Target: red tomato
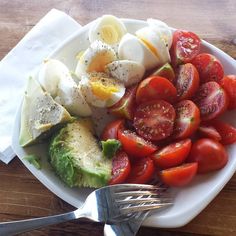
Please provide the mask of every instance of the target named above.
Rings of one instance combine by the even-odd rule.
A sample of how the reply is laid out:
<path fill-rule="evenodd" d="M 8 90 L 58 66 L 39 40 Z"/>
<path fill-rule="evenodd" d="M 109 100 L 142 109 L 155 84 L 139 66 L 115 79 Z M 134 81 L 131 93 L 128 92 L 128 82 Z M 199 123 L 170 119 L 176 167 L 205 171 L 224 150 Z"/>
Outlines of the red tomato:
<path fill-rule="evenodd" d="M 220 141 L 221 140 L 221 136 L 217 130 L 212 126 L 208 125 L 201 125 L 198 129 L 199 132 L 201 136 L 206 138 L 210 138 L 216 141 Z"/>
<path fill-rule="evenodd" d="M 119 117 L 133 120 L 133 113 L 135 105 L 135 96 L 137 87 L 136 86 L 132 86 L 134 87 L 127 88 L 125 93 L 123 97 L 115 104 L 107 109 L 112 114 Z"/>
<path fill-rule="evenodd" d="M 229 101 L 226 93 L 223 88 L 221 88 L 219 84 L 213 81 L 212 81 L 201 85 L 195 96 L 194 101 L 196 103 L 200 110 L 201 115 L 201 119 L 207 121 L 205 120 L 210 120 L 215 118 L 225 112 L 227 109 Z"/>
<path fill-rule="evenodd" d="M 142 80 L 137 89 L 136 96 L 136 103 L 139 104 L 148 101 L 160 99 L 172 102 L 176 99 L 177 92 L 176 89 L 172 83 L 167 79 L 163 77 L 157 76 L 152 76 Z"/>
<path fill-rule="evenodd" d="M 219 82 L 223 79 L 224 73 L 223 67 L 220 61 L 214 56 L 210 54 L 204 53 L 200 53 L 202 54 L 197 55 L 191 62 L 197 69 L 199 73 L 201 83 L 205 83 L 211 81 Z"/>
<path fill-rule="evenodd" d="M 176 118 L 174 132 L 174 138 L 181 139 L 187 138 L 191 136 L 197 129 L 200 123 L 200 112 L 198 108 L 192 101 L 188 100 L 183 100 L 176 105 Z"/>
<path fill-rule="evenodd" d="M 113 121 L 108 124 L 107 125 L 104 129 L 102 134 L 101 137 L 102 140 L 113 139 L 118 139 L 118 130 L 122 123 L 123 125 L 124 121 L 123 119 L 119 119 L 114 121 Z"/>
<path fill-rule="evenodd" d="M 156 165 L 156 166 L 161 168 L 164 169 L 177 166 L 178 165 L 182 164 L 188 155 L 190 151 L 191 147 L 191 141 L 190 139 L 186 139 L 181 141 L 173 143 L 172 143 L 158 151 L 151 155 L 151 157 Z"/>
<path fill-rule="evenodd" d="M 169 186 L 178 187 L 186 185 L 191 182 L 191 181 L 196 174 L 197 173 L 198 165 L 197 163 L 188 163 L 179 166 L 163 170 L 160 173 L 160 177 L 163 182 Z"/>
<path fill-rule="evenodd" d="M 235 109 L 236 107 L 236 75 L 229 75 L 225 76 L 221 81 L 220 84 L 226 92 L 228 94 L 229 100 L 229 104 L 228 108 L 231 109 Z"/>
<path fill-rule="evenodd" d="M 236 128 L 235 128 L 229 124 L 226 123 L 219 120 L 214 120 L 210 122 L 219 133 L 221 137 L 221 141 L 220 142 L 225 145 L 232 144 L 236 142 Z"/>
<path fill-rule="evenodd" d="M 177 92 L 177 96 L 179 100 L 188 99 L 192 97 L 196 92 L 199 86 L 199 75 L 197 70 L 194 65 L 190 64 L 192 63 L 186 63 L 188 64 L 180 65 L 177 74 L 176 86 Z"/>
<path fill-rule="evenodd" d="M 175 117 L 176 116 L 175 111 L 172 105 L 165 101 L 161 100 L 156 100 L 148 102 L 142 104 L 138 106 L 134 115 L 134 123 L 133 123 L 137 133 L 141 136 L 148 140 L 152 140 L 155 141 L 164 139 L 172 134 L 173 130 L 174 123 Z"/>
<path fill-rule="evenodd" d="M 200 49 L 200 45 L 201 41 L 199 37 L 195 34 L 191 32 L 182 30 L 176 30 L 173 35 L 173 40 L 171 50 L 170 49 L 171 55 L 171 60 L 175 66 L 176 65 L 177 65 L 189 62 L 199 53 Z"/>
<path fill-rule="evenodd" d="M 165 64 L 154 72 L 152 75 L 153 76 L 159 76 L 163 77 L 167 79 L 171 82 L 174 83 L 175 81 L 175 73 L 172 67 L 169 63 L 167 63 Z"/>
<path fill-rule="evenodd" d="M 198 173 L 206 173 L 217 170 L 223 168 L 226 164 L 228 160 L 228 155 L 223 145 L 213 140 L 205 138 L 196 141 L 192 146 L 192 148 L 189 156 L 187 159 L 188 162 L 197 162 L 198 164 Z"/>
<path fill-rule="evenodd" d="M 123 183 L 126 179 L 130 173 L 131 169 L 130 162 L 128 156 L 125 152 L 121 151 L 122 152 L 118 152 L 112 160 L 112 174 L 111 178 L 109 182 L 110 185 Z"/>
<path fill-rule="evenodd" d="M 127 183 L 131 183 L 144 184 L 148 182 L 152 179 L 155 169 L 153 161 L 148 157 L 146 157 L 139 160 L 134 163 L 133 164 L 131 168 L 131 172 L 126 181 Z"/>
<path fill-rule="evenodd" d="M 123 150 L 130 156 L 133 157 L 142 158 L 151 154 L 157 150 L 157 147 L 153 144 L 152 143 L 147 141 L 140 137 L 135 133 L 128 130 L 119 129 L 118 132 L 118 138 L 122 145 Z"/>

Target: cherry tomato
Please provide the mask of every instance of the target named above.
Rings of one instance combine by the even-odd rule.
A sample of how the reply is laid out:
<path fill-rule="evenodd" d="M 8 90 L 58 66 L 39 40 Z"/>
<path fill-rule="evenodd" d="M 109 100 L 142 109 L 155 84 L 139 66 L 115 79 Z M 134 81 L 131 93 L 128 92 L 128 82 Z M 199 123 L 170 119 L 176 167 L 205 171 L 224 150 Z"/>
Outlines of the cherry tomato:
<path fill-rule="evenodd" d="M 112 114 L 118 117 L 129 119 L 133 120 L 133 113 L 135 105 L 135 96 L 137 87 L 136 86 L 132 86 L 134 87 L 127 88 L 125 93 L 123 97 L 115 104 L 107 109 Z"/>
<path fill-rule="evenodd" d="M 206 138 L 210 138 L 216 141 L 220 141 L 221 140 L 221 136 L 217 130 L 212 126 L 208 125 L 200 125 L 200 128 L 199 126 L 198 131 L 202 137 Z"/>
<path fill-rule="evenodd" d="M 226 111 L 228 106 L 229 100 L 227 95 L 223 88 L 217 83 L 213 81 L 212 81 L 201 85 L 195 96 L 194 101 L 200 109 L 201 117 L 202 120 L 209 120 L 213 119 L 217 117 Z"/>
<path fill-rule="evenodd" d="M 198 173 L 206 173 L 217 170 L 223 168 L 226 164 L 228 160 L 228 155 L 223 145 L 211 139 L 204 138 L 196 141 L 192 146 L 189 157 L 187 159 L 188 162 L 197 162 L 198 164 Z"/>
<path fill-rule="evenodd" d="M 178 100 L 188 99 L 192 97 L 195 93 L 197 90 L 199 86 L 199 75 L 197 70 L 194 65 L 190 64 L 192 63 L 186 63 L 188 64 L 180 65 L 177 73 L 177 77 L 176 84 L 177 94 Z"/>
<path fill-rule="evenodd" d="M 155 169 L 154 164 L 151 158 L 147 157 L 146 157 L 139 160 L 132 164 L 131 171 L 131 172 L 126 181 L 128 183 L 133 183 L 144 184 L 148 182 L 152 179 Z"/>
<path fill-rule="evenodd" d="M 236 142 L 236 128 L 235 128 L 232 126 L 231 125 L 219 120 L 214 120 L 210 122 L 219 133 L 221 137 L 221 141 L 220 142 L 225 145 L 232 144 Z"/>
<path fill-rule="evenodd" d="M 190 62 L 199 52 L 200 50 L 200 45 L 201 41 L 199 37 L 195 34 L 192 32 L 181 30 L 176 30 L 173 35 L 173 39 L 172 46 L 170 51 L 171 55 L 171 60 L 174 65 L 175 66 L 181 64 Z"/>
<path fill-rule="evenodd" d="M 136 133 L 129 130 L 119 129 L 118 132 L 118 138 L 122 145 L 123 150 L 131 157 L 141 158 L 147 156 L 151 154 L 157 150 L 157 147 L 153 144 L 150 142 L 145 140 L 137 135 Z"/>
<path fill-rule="evenodd" d="M 156 165 L 156 166 L 161 168 L 164 169 L 177 166 L 183 163 L 190 151 L 191 147 L 191 141 L 190 139 L 186 139 L 181 141 L 173 143 L 172 143 L 158 151 L 151 155 L 151 157 Z"/>
<path fill-rule="evenodd" d="M 200 83 L 205 83 L 211 81 L 219 82 L 223 79 L 224 73 L 223 67 L 220 61 L 214 56 L 210 54 L 206 53 L 202 53 L 198 55 L 190 62 L 198 69 L 200 79 Z"/>
<path fill-rule="evenodd" d="M 175 81 L 175 73 L 172 67 L 169 63 L 167 63 L 165 64 L 154 72 L 153 72 L 152 76 L 159 76 L 163 77 L 167 79 L 171 82 L 174 83 Z"/>
<path fill-rule="evenodd" d="M 229 104 L 228 108 L 231 109 L 235 109 L 236 107 L 236 75 L 229 75 L 225 76 L 221 81 L 220 84 L 226 92 L 228 94 L 229 100 Z"/>
<path fill-rule="evenodd" d="M 176 118 L 174 132 L 174 138 L 181 139 L 187 138 L 191 136 L 197 129 L 200 123 L 200 112 L 198 108 L 192 101 L 188 100 L 183 100 L 177 104 L 175 108 L 176 110 Z"/>
<path fill-rule="evenodd" d="M 180 187 L 186 185 L 191 182 L 191 181 L 196 174 L 197 173 L 198 165 L 197 163 L 188 163 L 179 166 L 163 170 L 160 173 L 160 177 L 162 181 L 166 184 L 170 186 L 176 187 Z"/>
<path fill-rule="evenodd" d="M 116 153 L 115 157 L 112 160 L 112 174 L 111 178 L 109 182 L 110 185 L 123 183 L 126 179 L 130 173 L 131 169 L 130 162 L 128 156 L 125 152 L 121 151 L 117 153 Z"/>
<path fill-rule="evenodd" d="M 118 130 L 120 126 L 124 123 L 124 120 L 123 119 L 119 119 L 114 121 L 113 121 L 107 124 L 107 125 L 104 129 L 102 134 L 101 137 L 102 140 L 113 139 L 118 139 Z"/>
<path fill-rule="evenodd" d="M 148 140 L 152 140 L 155 141 L 164 139 L 172 134 L 173 130 L 174 123 L 175 117 L 176 116 L 175 111 L 172 105 L 169 103 L 165 101 L 161 100 L 155 100 L 153 101 L 147 102 L 142 104 L 138 106 L 134 115 L 134 123 L 133 123 L 137 133 L 141 136 Z"/>
<path fill-rule="evenodd" d="M 136 96 L 136 103 L 139 104 L 144 102 L 153 100 L 162 99 L 167 101 L 172 102 L 176 99 L 177 92 L 175 87 L 174 86 L 169 80 L 163 77 L 157 76 L 152 76 L 142 80 L 137 89 Z"/>

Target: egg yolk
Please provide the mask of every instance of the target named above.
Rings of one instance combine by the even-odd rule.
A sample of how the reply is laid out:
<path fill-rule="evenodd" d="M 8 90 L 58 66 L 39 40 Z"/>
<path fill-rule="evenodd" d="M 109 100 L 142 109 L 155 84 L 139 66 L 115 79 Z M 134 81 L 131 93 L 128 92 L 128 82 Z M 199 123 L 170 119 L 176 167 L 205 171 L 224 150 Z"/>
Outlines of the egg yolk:
<path fill-rule="evenodd" d="M 119 40 L 119 36 L 116 30 L 110 25 L 105 25 L 101 28 L 100 33 L 101 38 L 105 43 L 110 44 L 114 44 L 118 42 Z"/>
<path fill-rule="evenodd" d="M 140 37 L 139 36 L 140 39 L 146 46 L 156 57 L 160 58 L 160 56 L 156 48 L 149 42 L 145 39 Z"/>

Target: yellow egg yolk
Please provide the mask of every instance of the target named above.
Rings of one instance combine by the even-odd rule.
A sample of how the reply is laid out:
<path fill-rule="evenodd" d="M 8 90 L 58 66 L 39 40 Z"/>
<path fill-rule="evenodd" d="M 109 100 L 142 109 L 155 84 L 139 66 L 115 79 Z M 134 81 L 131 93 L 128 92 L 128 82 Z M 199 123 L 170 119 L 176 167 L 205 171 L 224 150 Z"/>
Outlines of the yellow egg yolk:
<path fill-rule="evenodd" d="M 149 42 L 145 39 L 141 37 L 138 38 L 144 43 L 142 44 L 146 44 L 145 45 L 156 57 L 160 58 L 160 56 L 156 48 Z"/>

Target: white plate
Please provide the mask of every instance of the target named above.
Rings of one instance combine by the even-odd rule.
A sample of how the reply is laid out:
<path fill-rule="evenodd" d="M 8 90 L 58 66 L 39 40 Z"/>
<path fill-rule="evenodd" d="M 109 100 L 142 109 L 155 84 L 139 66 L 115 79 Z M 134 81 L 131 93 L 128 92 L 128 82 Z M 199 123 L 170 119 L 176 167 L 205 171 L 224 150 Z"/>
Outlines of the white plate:
<path fill-rule="evenodd" d="M 220 191 L 229 180 L 235 172 L 236 168 L 236 145 L 232 145 L 227 147 L 229 155 L 229 161 L 223 169 L 214 173 L 205 175 L 197 176 L 189 186 L 177 189 L 172 189 L 175 195 L 174 205 L 167 210 L 151 215 L 143 224 L 146 226 L 171 228 L 185 225 L 204 209 Z M 25 165 L 32 173 L 37 178 L 49 189 L 59 197 L 70 204 L 76 207 L 80 207 L 86 197 L 92 190 L 87 188 L 69 188 L 64 185 L 54 173 L 51 169 L 47 159 L 47 151 L 46 144 L 41 144 L 26 148 L 21 148 L 18 141 L 20 125 L 20 113 L 19 110 L 16 117 L 12 145 L 15 152 Z M 70 70 L 74 70 L 76 65 L 75 57 L 77 53 L 84 49 L 89 45 L 88 36 L 88 30 L 91 24 L 90 23 L 79 30 L 56 50 L 49 57 L 61 60 L 68 66 Z M 217 48 L 206 42 L 202 42 L 202 51 L 214 54 L 223 64 L 225 70 L 225 74 L 236 74 L 236 63 L 232 58 Z M 34 153 L 38 155 L 42 158 L 42 170 L 38 170 L 36 169 L 26 161 L 23 160 L 24 155 Z M 146 22 L 137 20 L 123 19 L 124 22 L 129 32 L 133 33 L 138 29 L 146 25 Z M 229 112 L 225 117 L 232 125 L 236 126 L 236 112 Z"/>

